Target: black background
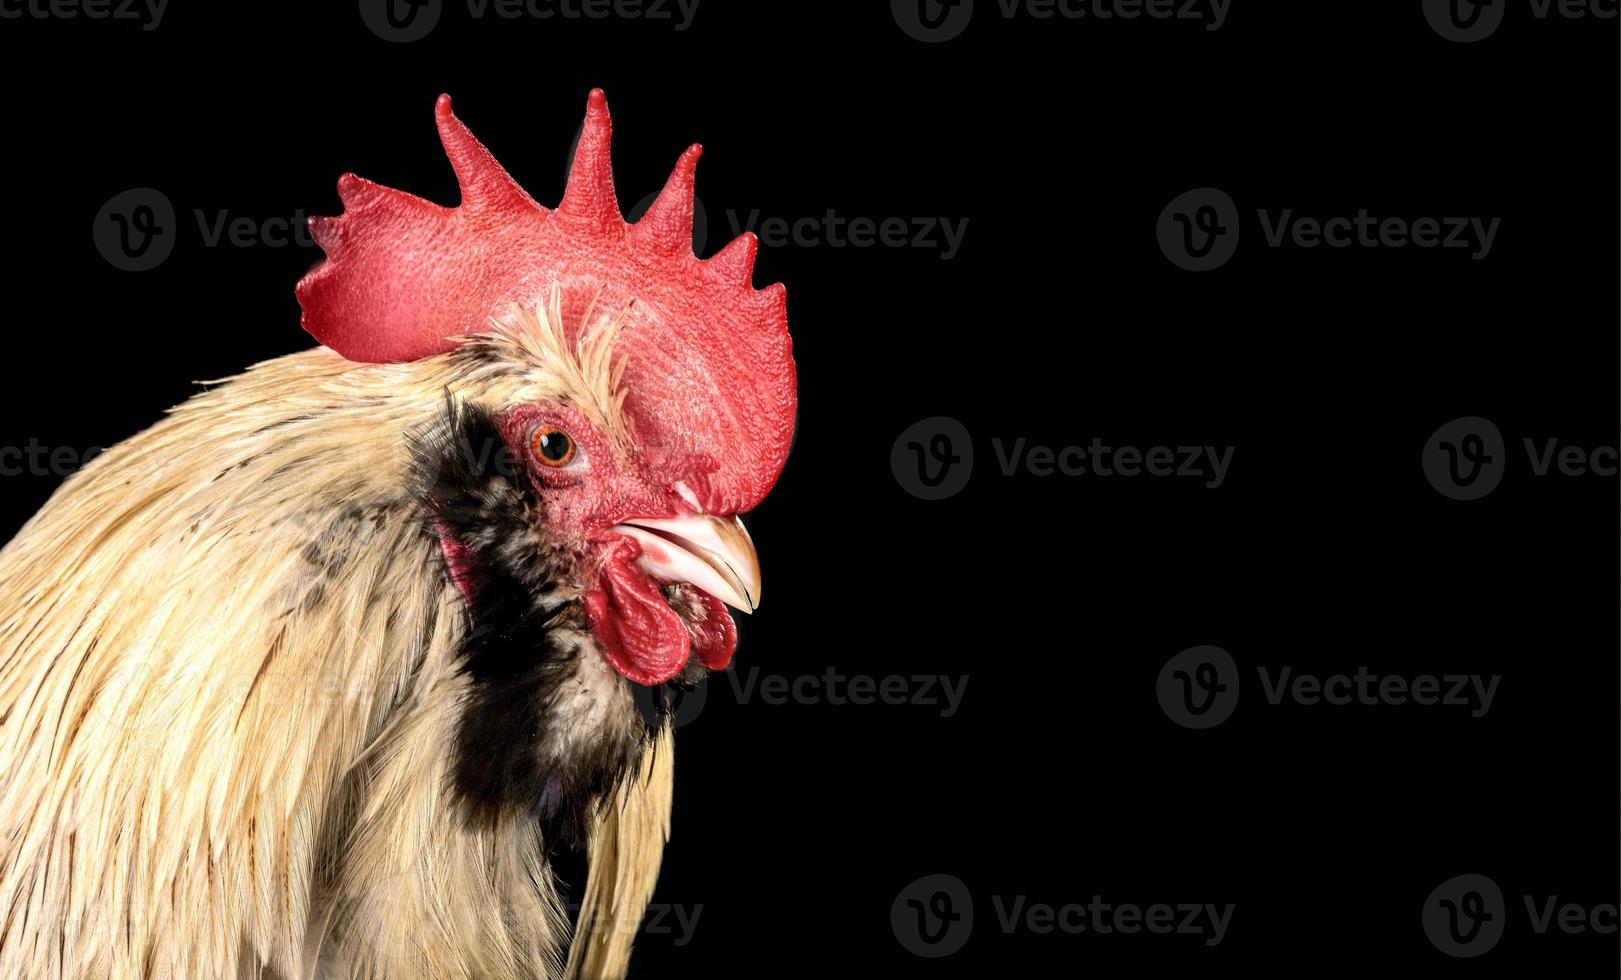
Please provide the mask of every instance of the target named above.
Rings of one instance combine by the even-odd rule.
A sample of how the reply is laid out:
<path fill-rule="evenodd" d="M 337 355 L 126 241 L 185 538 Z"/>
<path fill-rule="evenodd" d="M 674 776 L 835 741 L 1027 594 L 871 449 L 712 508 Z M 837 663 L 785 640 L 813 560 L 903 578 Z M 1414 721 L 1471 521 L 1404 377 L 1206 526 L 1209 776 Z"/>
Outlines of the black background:
<path fill-rule="evenodd" d="M 865 969 L 928 976 L 1233 968 L 1274 976 L 1411 967 L 1442 976 L 1501 976 L 1538 962 L 1559 975 L 1615 975 L 1616 937 L 1533 934 L 1520 896 L 1612 904 L 1617 897 L 1617 491 L 1614 477 L 1533 476 L 1521 439 L 1613 448 L 1617 441 L 1617 22 L 1534 17 L 1519 0 L 1494 36 L 1470 45 L 1442 40 L 1412 3 L 1266 5 L 1236 0 L 1218 32 L 1194 23 L 1003 16 L 985 0 L 960 38 L 930 45 L 906 36 L 886 6 L 703 1 L 686 31 L 651 20 L 477 19 L 454 0 L 425 40 L 391 44 L 368 30 L 355 6 L 173 2 L 155 31 L 121 20 L 0 19 L 6 121 L 4 269 L 13 383 L 0 389 L 0 443 L 86 449 L 133 435 L 205 380 L 308 345 L 291 288 L 317 249 L 205 244 L 195 212 L 265 221 L 339 210 L 334 183 L 345 169 L 450 204 L 456 188 L 431 126 L 433 97 L 450 91 L 460 116 L 540 202 L 556 203 L 589 87 L 604 87 L 614 114 L 616 179 L 625 208 L 658 188 L 685 144 L 705 144 L 697 191 L 710 219 L 706 255 L 733 236 L 728 216 L 970 219 L 957 256 L 932 248 L 762 247 L 755 282 L 786 282 L 802 394 L 797 445 L 775 492 L 750 520 L 769 586 L 732 669 L 762 675 L 969 675 L 958 713 L 924 705 L 741 702 L 723 677 L 679 733 L 675 828 L 655 902 L 703 909 L 687 943 L 660 932 L 642 938 L 633 975 L 818 976 Z M 1267 704 L 1255 666 L 1315 673 L 1502 674 L 1493 708 Z M 1235 903 L 1225 941 L 1209 948 L 1197 936 L 1002 933 L 991 897 L 1039 902 Z M 1501 217 L 1485 260 L 1458 249 L 1266 247 L 1259 209 L 1314 215 Z M 1001 475 L 991 439 L 1036 443 L 1236 447 L 1228 480 Z M 1425 939 L 1419 911 L 1433 887 L 1464 872 L 1490 875 L 1508 899 L 1506 936 L 1482 959 L 1449 959 Z M 1159 252 L 1154 223 L 1171 197 L 1202 185 L 1226 190 L 1243 216 L 1237 255 L 1214 272 L 1185 273 Z M 1173 725 L 1154 697 L 1167 658 L 1198 644 L 1219 644 L 1240 664 L 1243 695 L 1231 720 L 1206 732 Z M 1483 500 L 1449 500 L 1425 481 L 1420 452 L 1437 426 L 1471 414 L 1492 419 L 1507 440 L 1506 476 Z M 971 432 L 977 464 L 965 491 L 941 502 L 916 499 L 891 475 L 890 449 L 903 429 L 928 416 L 952 416 Z M 896 941 L 889 909 L 903 886 L 928 873 L 960 877 L 975 900 L 974 934 L 956 955 L 919 959 Z M 173 255 L 151 272 L 116 270 L 95 248 L 91 223 L 109 197 L 135 186 L 161 189 L 177 212 Z M 0 525 L 14 532 L 61 480 L 28 471 L 0 480 Z"/>

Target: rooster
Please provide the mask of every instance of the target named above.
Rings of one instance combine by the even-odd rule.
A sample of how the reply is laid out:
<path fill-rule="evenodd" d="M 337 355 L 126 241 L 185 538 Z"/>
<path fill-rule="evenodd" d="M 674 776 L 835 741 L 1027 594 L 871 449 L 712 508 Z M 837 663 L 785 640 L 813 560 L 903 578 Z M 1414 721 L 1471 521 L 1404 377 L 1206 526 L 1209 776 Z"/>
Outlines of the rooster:
<path fill-rule="evenodd" d="M 321 346 L 260 364 L 189 399 L 158 424 L 105 452 L 64 484 L 0 554 L 0 978 L 542 978 L 622 976 L 669 835 L 671 727 L 638 703 L 728 665 L 738 639 L 728 606 L 751 612 L 761 600 L 757 555 L 739 517 L 761 501 L 782 471 L 795 424 L 796 384 L 783 287 L 752 288 L 755 239 L 747 233 L 705 261 L 692 254 L 693 175 L 701 147 L 689 147 L 644 217 L 627 225 L 612 190 L 607 102 L 593 90 L 561 204 L 548 210 L 524 192 L 439 97 L 435 123 L 462 192 L 453 209 L 345 174 L 341 216 L 310 221 L 326 258 L 298 283 L 303 325 Z M 583 852 L 590 866 L 573 925 L 552 865 L 563 852 Z"/>

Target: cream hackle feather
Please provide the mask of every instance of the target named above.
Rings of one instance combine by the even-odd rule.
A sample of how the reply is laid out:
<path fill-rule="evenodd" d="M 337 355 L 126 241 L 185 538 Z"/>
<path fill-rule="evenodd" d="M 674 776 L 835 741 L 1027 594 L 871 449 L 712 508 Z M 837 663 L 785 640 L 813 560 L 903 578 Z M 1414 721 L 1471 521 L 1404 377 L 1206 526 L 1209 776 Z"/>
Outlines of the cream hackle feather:
<path fill-rule="evenodd" d="M 563 395 L 592 412 L 616 413 L 607 318 L 579 344 L 565 344 L 553 307 L 517 312 L 480 341 L 499 357 L 442 355 L 407 364 L 354 364 L 323 347 L 265 362 L 190 399 L 153 427 L 102 454 L 68 481 L 0 554 L 0 977 L 39 980 L 248 977 L 539 978 L 622 975 L 668 831 L 672 758 L 668 728 L 600 817 L 590 842 L 590 872 L 580 934 L 565 959 L 567 924 L 535 826 L 523 820 L 470 829 L 448 799 L 452 741 L 469 682 L 454 663 L 465 612 L 409 492 L 409 435 L 433 424 L 450 397 L 501 406 Z M 602 689 L 630 696 L 603 665 Z"/>

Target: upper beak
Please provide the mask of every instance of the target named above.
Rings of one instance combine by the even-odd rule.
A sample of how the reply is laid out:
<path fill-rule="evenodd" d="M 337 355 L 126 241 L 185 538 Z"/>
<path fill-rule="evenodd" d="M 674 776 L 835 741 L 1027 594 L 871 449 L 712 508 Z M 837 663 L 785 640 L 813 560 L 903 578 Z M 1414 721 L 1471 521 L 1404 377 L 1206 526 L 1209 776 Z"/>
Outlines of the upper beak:
<path fill-rule="evenodd" d="M 643 551 L 636 564 L 641 570 L 656 578 L 672 582 L 687 582 L 742 612 L 751 613 L 758 607 L 761 595 L 759 562 L 754 546 L 739 518 L 692 515 L 678 518 L 632 518 L 610 529 L 635 539 Z"/>

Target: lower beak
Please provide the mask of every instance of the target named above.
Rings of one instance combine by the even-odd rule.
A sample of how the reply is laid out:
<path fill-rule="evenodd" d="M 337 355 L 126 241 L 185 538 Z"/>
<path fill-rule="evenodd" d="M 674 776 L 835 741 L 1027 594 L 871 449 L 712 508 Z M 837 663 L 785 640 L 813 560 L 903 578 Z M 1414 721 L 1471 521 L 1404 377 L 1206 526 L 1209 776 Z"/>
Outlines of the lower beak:
<path fill-rule="evenodd" d="M 614 526 L 609 530 L 636 539 L 642 553 L 636 564 L 642 571 L 658 579 L 671 582 L 687 582 L 742 612 L 751 613 L 758 607 L 761 595 L 758 557 L 749 535 L 737 517 L 693 516 L 651 519 L 633 518 Z"/>

